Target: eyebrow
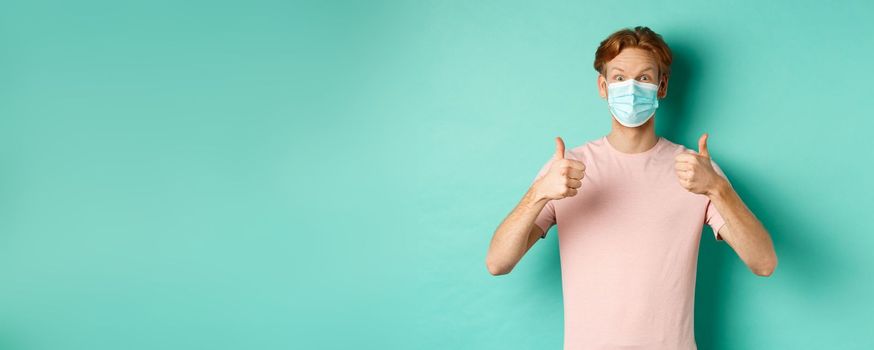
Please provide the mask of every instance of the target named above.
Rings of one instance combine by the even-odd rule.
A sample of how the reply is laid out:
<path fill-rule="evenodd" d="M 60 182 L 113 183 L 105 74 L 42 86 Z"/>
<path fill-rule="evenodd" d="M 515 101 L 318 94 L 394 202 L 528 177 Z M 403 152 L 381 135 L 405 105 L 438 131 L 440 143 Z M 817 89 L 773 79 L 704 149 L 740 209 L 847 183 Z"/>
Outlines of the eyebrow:
<path fill-rule="evenodd" d="M 642 72 L 650 71 L 654 70 L 654 67 L 650 66 L 640 71 L 639 73 L 644 73 Z M 610 70 L 611 72 L 615 70 L 618 70 L 622 72 L 626 72 L 624 70 L 618 67 L 612 67 Z"/>

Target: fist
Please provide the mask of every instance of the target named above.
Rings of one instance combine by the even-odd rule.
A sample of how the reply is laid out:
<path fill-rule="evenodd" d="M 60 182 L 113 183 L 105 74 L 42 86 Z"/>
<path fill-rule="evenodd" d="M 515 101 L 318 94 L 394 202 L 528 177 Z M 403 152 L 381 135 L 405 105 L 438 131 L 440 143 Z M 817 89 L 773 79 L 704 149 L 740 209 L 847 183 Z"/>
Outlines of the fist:
<path fill-rule="evenodd" d="M 709 134 L 705 133 L 699 138 L 699 152 L 687 150 L 679 154 L 675 157 L 675 169 L 680 185 L 690 192 L 698 194 L 712 194 L 721 178 L 717 173 L 712 166 L 706 142 Z"/>
<path fill-rule="evenodd" d="M 558 136 L 556 139 L 556 152 L 549 161 L 549 167 L 547 172 L 535 182 L 536 192 L 539 197 L 551 200 L 556 199 L 560 199 L 576 195 L 579 188 L 585 175 L 585 166 L 581 161 L 564 159 L 565 147 L 563 140 Z"/>

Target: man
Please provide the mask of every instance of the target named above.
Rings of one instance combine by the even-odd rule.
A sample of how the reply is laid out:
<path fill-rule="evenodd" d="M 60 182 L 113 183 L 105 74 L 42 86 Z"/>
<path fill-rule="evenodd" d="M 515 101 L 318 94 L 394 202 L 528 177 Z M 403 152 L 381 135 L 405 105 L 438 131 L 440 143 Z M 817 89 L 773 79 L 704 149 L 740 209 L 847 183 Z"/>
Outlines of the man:
<path fill-rule="evenodd" d="M 596 52 L 594 66 L 599 74 L 597 80 L 600 95 L 607 100 L 612 116 L 612 129 L 608 135 L 565 152 L 564 140 L 556 138 L 556 152 L 541 169 L 520 202 L 495 231 L 486 258 L 487 270 L 494 275 L 508 274 L 522 257 L 554 224 L 558 224 L 565 316 L 564 349 L 697 349 L 694 334 L 694 292 L 700 234 L 705 223 L 713 228 L 715 239 L 727 242 L 754 274 L 761 276 L 771 276 L 778 262 L 769 233 L 736 193 L 720 168 L 710 157 L 706 133 L 701 136 L 696 152 L 654 134 L 655 111 L 667 92 L 672 54 L 662 37 L 645 26 L 617 31 L 602 42 Z"/>

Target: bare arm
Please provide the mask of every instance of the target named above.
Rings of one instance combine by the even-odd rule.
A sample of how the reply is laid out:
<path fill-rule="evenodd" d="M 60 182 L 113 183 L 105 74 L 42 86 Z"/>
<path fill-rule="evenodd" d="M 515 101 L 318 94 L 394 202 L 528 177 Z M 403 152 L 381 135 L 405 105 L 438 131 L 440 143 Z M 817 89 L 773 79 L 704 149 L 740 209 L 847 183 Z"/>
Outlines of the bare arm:
<path fill-rule="evenodd" d="M 496 230 L 491 241 L 487 255 L 486 264 L 489 272 L 493 275 L 501 275 L 509 273 L 521 259 L 524 254 L 534 245 L 544 232 L 533 222 L 549 200 L 545 198 L 538 198 L 533 185 L 525 194 L 518 204 L 502 222 Z"/>
<path fill-rule="evenodd" d="M 543 230 L 534 223 L 537 217 L 550 200 L 560 199 L 576 195 L 585 174 L 585 165 L 578 160 L 564 159 L 564 144 L 562 138 L 556 138 L 556 152 L 545 167 L 549 170 L 535 180 L 519 203 L 503 221 L 495 231 L 487 253 L 486 264 L 488 271 L 493 275 L 502 275 L 510 272 L 530 248 L 543 234 Z"/>
<path fill-rule="evenodd" d="M 707 146 L 708 136 L 705 132 L 699 140 L 699 152 L 687 151 L 676 156 L 676 162 L 675 166 L 680 184 L 691 192 L 708 196 L 725 222 L 718 233 L 735 251 L 752 272 L 760 276 L 770 276 L 777 266 L 777 256 L 770 236 L 762 224 L 747 207 L 726 179 L 718 174 L 712 164 Z"/>
<path fill-rule="evenodd" d="M 719 182 L 708 196 L 724 219 L 726 223 L 718 232 L 723 238 L 735 251 L 754 274 L 761 276 L 770 276 L 776 268 L 777 262 L 777 256 L 770 236 L 762 224 L 748 208 L 733 188 L 723 179 Z"/>

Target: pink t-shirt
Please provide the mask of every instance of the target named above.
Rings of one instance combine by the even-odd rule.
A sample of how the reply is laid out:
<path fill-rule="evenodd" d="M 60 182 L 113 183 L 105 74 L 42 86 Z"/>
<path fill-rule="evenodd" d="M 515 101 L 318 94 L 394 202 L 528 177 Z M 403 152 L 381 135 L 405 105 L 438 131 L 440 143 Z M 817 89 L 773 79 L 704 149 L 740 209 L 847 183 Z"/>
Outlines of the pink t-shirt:
<path fill-rule="evenodd" d="M 606 136 L 567 151 L 565 158 L 582 161 L 587 169 L 577 196 L 549 201 L 534 222 L 546 233 L 552 225 L 557 224 L 562 274 L 565 330 L 564 350 L 600 349 L 643 349 L 688 350 L 697 348 L 694 336 L 694 295 L 699 245 L 704 224 L 709 224 L 720 241 L 718 232 L 725 222 L 707 196 L 690 193 L 680 185 L 675 173 L 675 156 L 687 148 L 660 137 L 652 149 L 638 153 L 622 153 L 611 146 Z M 711 161 L 718 174 L 725 177 L 721 169 Z M 541 168 L 538 177 L 548 170 L 547 163 Z"/>

